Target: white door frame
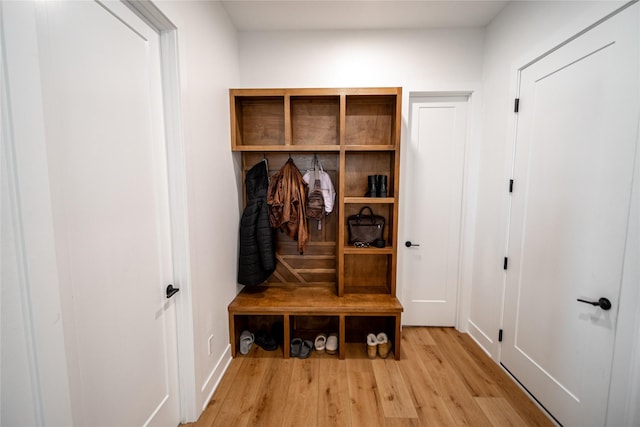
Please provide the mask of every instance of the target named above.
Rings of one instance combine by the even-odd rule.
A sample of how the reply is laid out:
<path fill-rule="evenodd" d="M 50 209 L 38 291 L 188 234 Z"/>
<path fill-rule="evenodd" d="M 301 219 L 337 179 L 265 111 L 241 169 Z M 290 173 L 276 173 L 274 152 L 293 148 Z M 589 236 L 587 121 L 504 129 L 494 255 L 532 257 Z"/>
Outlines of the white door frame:
<path fill-rule="evenodd" d="M 6 159 L 12 218 L 3 218 L 16 236 L 16 249 L 25 326 L 28 333 L 27 341 L 35 418 L 38 424 L 73 425 L 64 335 L 60 321 L 61 307 L 56 259 L 47 163 L 39 63 L 36 55 L 22 55 L 15 52 L 38 52 L 35 13 L 39 6 L 34 1 L 15 6 L 28 26 L 18 30 L 8 25 L 3 30 L 2 41 L 6 43 L 6 36 L 13 31 L 29 35 L 28 41 L 20 46 L 1 45 L 0 98 L 2 105 L 2 155 Z M 179 393 L 181 421 L 197 420 L 195 373 L 192 292 L 190 270 L 185 159 L 183 134 L 177 34 L 177 28 L 150 0 L 132 1 L 122 1 L 160 35 L 162 85 L 167 149 L 169 201 L 174 279 L 174 285 L 181 290 L 176 299 Z M 15 89 L 28 94 L 18 103 L 11 99 L 11 92 Z M 5 6 L 0 5 L 0 21 Z"/>
<path fill-rule="evenodd" d="M 476 139 L 473 129 L 477 127 L 480 103 L 477 87 L 467 89 L 459 90 L 451 89 L 428 91 L 418 90 L 410 91 L 403 109 L 407 118 L 407 123 L 403 123 L 403 139 L 407 140 L 410 136 L 410 125 L 411 105 L 416 98 L 467 98 L 467 126 L 464 147 L 462 198 L 460 228 L 460 253 L 458 265 L 458 274 L 456 310 L 456 316 L 455 329 L 466 333 L 468 327 L 469 295 L 472 274 L 473 260 L 474 235 L 473 228 L 475 213 L 475 202 L 477 191 L 477 181 L 478 157 Z M 408 206 L 401 192 L 400 197 L 400 204 L 399 243 L 409 240 L 408 231 L 405 227 L 408 217 Z M 398 268 L 398 275 L 399 291 L 398 297 L 403 304 L 407 304 L 406 297 L 408 293 L 404 291 L 409 285 L 409 279 L 403 268 Z M 406 150 L 401 150 L 401 181 L 406 183 L 410 176 L 407 166 Z M 399 251 L 398 262 L 400 266 L 404 266 L 404 251 Z"/>

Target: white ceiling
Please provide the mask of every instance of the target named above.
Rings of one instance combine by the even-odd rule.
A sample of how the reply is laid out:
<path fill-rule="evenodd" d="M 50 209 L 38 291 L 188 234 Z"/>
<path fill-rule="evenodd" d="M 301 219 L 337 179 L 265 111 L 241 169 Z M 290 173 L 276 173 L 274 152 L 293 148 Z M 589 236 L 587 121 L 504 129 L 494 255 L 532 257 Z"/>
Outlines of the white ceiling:
<path fill-rule="evenodd" d="M 333 0 L 302 0 L 292 1 L 270 0 L 223 0 L 222 3 L 236 28 L 240 31 L 332 30 L 410 29 L 465 27 L 484 27 L 499 13 L 509 0 L 494 1 L 474 0 L 467 1 L 453 0 L 380 0 L 376 1 L 364 0 L 337 1 Z"/>

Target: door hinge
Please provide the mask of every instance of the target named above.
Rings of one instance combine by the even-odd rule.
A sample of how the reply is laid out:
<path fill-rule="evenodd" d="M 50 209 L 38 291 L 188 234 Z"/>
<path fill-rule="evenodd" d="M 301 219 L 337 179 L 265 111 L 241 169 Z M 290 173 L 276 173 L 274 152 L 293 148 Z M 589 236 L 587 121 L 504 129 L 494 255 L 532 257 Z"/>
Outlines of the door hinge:
<path fill-rule="evenodd" d="M 510 179 L 509 184 L 509 193 L 512 193 L 513 191 L 514 184 L 514 180 L 512 179 Z"/>
<path fill-rule="evenodd" d="M 519 104 L 520 100 L 519 98 L 515 98 L 514 105 L 514 112 L 517 113 L 519 112 Z"/>
<path fill-rule="evenodd" d="M 508 257 L 504 257 L 503 268 L 505 270 L 507 270 L 508 264 Z"/>
<path fill-rule="evenodd" d="M 502 342 L 503 338 L 503 331 L 501 328 L 499 331 L 498 342 Z"/>

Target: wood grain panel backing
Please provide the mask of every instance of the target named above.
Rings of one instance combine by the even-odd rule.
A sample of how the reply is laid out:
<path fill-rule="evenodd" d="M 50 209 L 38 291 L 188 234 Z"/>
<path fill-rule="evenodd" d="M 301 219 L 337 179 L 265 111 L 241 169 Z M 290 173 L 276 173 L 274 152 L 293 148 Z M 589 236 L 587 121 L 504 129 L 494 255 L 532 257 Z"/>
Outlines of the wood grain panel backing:
<path fill-rule="evenodd" d="M 247 97 L 239 100 L 236 104 L 236 117 L 238 117 L 237 128 L 238 126 L 237 136 L 240 138 L 239 145 L 284 145 L 284 97 L 269 97 L 259 98 Z"/>
<path fill-rule="evenodd" d="M 396 98 L 392 96 L 347 96 L 346 123 L 346 144 L 371 145 L 389 145 L 393 143 L 393 132 Z"/>
<path fill-rule="evenodd" d="M 301 96 L 299 97 L 291 97 L 292 142 L 294 146 L 301 145 L 339 145 L 339 96 Z"/>

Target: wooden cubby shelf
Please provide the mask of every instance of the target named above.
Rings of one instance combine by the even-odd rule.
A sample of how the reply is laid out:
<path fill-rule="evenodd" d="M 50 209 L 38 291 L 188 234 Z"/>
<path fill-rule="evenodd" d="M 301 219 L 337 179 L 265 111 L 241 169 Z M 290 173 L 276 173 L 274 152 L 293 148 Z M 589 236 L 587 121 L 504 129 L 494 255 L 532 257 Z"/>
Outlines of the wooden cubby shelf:
<path fill-rule="evenodd" d="M 337 332 L 339 339 L 339 356 L 344 359 L 344 343 L 361 342 L 366 352 L 366 334 L 385 332 L 392 341 L 395 359 L 400 358 L 401 305 L 396 297 L 396 283 L 400 141 L 402 94 L 401 87 L 386 88 L 258 89 L 230 89 L 231 149 L 241 154 L 243 176 L 255 164 L 266 159 L 270 176 L 274 175 L 290 157 L 302 173 L 311 168 L 315 154 L 331 178 L 336 191 L 334 210 L 322 220 L 319 228 L 316 221 L 309 221 L 309 240 L 305 254 L 298 254 L 296 243 L 283 234 L 276 232 L 276 270 L 262 285 L 245 288 L 229 306 L 230 337 L 233 355 L 237 355 L 241 330 L 272 329 L 283 341 L 281 345 L 283 357 L 289 357 L 289 340 L 299 336 L 312 340 L 317 333 Z M 385 218 L 384 247 L 357 248 L 349 244 L 347 218 L 359 212 L 365 206 L 370 206 L 374 213 Z M 388 193 L 383 197 L 368 197 L 368 178 L 372 175 L 386 176 Z"/>

